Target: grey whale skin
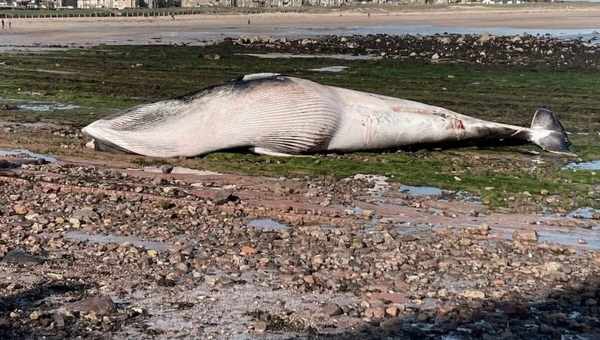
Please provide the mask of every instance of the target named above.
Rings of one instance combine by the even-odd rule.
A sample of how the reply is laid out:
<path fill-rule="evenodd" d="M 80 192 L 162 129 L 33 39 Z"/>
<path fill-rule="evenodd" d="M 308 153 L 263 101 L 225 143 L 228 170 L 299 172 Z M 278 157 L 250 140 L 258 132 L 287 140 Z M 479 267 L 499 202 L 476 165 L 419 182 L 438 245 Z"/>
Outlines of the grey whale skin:
<path fill-rule="evenodd" d="M 533 143 L 547 151 L 558 153 L 568 153 L 570 144 L 563 127 L 554 113 L 546 109 L 537 109 L 530 128 L 491 122 L 470 117 L 446 109 L 412 101 L 319 84 L 305 79 L 265 73 L 248 75 L 234 82 L 207 88 L 193 95 L 134 107 L 114 118 L 95 121 L 83 129 L 83 133 L 92 139 L 88 146 L 100 150 L 118 150 L 153 157 L 192 157 L 221 150 L 247 148 L 255 153 L 280 156 L 298 155 L 332 151 L 341 152 L 398 148 L 412 145 L 446 143 L 454 144 L 496 141 L 510 143 Z"/>

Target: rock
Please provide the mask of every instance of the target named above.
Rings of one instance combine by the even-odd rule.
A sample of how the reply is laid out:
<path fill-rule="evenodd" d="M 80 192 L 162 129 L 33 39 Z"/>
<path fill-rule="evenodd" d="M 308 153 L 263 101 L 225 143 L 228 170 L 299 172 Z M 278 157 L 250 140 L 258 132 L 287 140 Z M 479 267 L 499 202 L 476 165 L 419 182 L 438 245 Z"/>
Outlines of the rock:
<path fill-rule="evenodd" d="M 222 205 L 231 202 L 235 202 L 233 203 L 239 202 L 240 198 L 231 192 L 224 190 L 222 190 L 217 192 L 213 199 L 213 200 L 216 205 Z"/>
<path fill-rule="evenodd" d="M 256 248 L 253 247 L 248 245 L 245 245 L 241 247 L 240 254 L 243 256 L 251 256 L 256 254 L 257 252 Z"/>
<path fill-rule="evenodd" d="M 89 297 L 71 304 L 67 307 L 69 310 L 81 312 L 86 313 L 94 313 L 97 315 L 107 315 L 112 313 L 116 311 L 116 307 L 111 298 L 104 295 Z"/>
<path fill-rule="evenodd" d="M 185 273 L 189 272 L 189 265 L 185 262 L 181 262 L 177 264 L 176 267 L 177 270 L 183 273 Z"/>
<path fill-rule="evenodd" d="M 387 307 L 385 311 L 387 315 L 391 317 L 395 317 L 397 316 L 399 311 L 398 307 L 392 305 L 388 307 Z"/>
<path fill-rule="evenodd" d="M 57 312 L 53 314 L 52 319 L 53 317 L 54 327 L 59 328 L 59 329 L 64 328 L 65 324 L 65 322 L 63 314 Z"/>
<path fill-rule="evenodd" d="M 343 314 L 343 312 L 342 308 L 338 305 L 334 303 L 325 303 L 321 308 L 322 313 L 326 315 L 331 317 L 336 316 Z"/>
<path fill-rule="evenodd" d="M 370 295 L 370 300 L 379 300 L 385 302 L 383 303 L 405 304 L 409 302 L 409 300 L 405 294 L 399 293 L 390 293 L 384 292 L 382 293 L 374 293 Z"/>
<path fill-rule="evenodd" d="M 534 230 L 518 230 L 514 231 L 512 236 L 514 241 L 529 242 L 537 242 L 538 240 L 538 235 L 536 231 Z"/>
<path fill-rule="evenodd" d="M 72 219 L 76 219 L 80 221 L 91 222 L 97 221 L 100 217 L 98 213 L 96 213 L 92 207 L 84 207 L 84 208 L 76 210 L 71 216 Z"/>
<path fill-rule="evenodd" d="M 483 291 L 477 290 L 465 290 L 462 294 L 463 297 L 471 299 L 483 299 L 485 298 L 485 294 Z"/>
<path fill-rule="evenodd" d="M 22 250 L 17 248 L 10 251 L 6 254 L 2 260 L 2 262 L 19 265 L 37 265 L 43 263 L 44 261 L 43 259 L 29 254 Z"/>
<path fill-rule="evenodd" d="M 436 61 L 440 59 L 440 57 L 438 53 L 436 53 L 432 55 L 431 59 L 432 61 Z"/>
<path fill-rule="evenodd" d="M 25 215 L 29 212 L 28 211 L 27 207 L 21 204 L 17 204 L 13 206 L 13 208 L 14 212 L 18 215 Z"/>
<path fill-rule="evenodd" d="M 29 316 L 30 319 L 33 320 L 38 320 L 40 317 L 40 313 L 37 311 L 33 311 Z"/>
<path fill-rule="evenodd" d="M 160 169 L 163 174 L 169 174 L 173 171 L 174 167 L 174 166 L 167 164 L 160 166 Z"/>
<path fill-rule="evenodd" d="M 486 43 L 493 39 L 494 39 L 494 37 L 488 33 L 484 33 L 482 34 L 481 34 L 478 40 L 481 44 Z"/>
<path fill-rule="evenodd" d="M 18 110 L 18 106 L 10 104 L 0 104 L 0 111 L 13 111 Z"/>
<path fill-rule="evenodd" d="M 548 262 L 546 262 L 543 266 L 543 271 L 548 274 L 555 273 L 557 273 L 561 271 L 562 267 L 561 263 L 552 261 Z"/>
<path fill-rule="evenodd" d="M 252 327 L 255 333 L 260 334 L 264 333 L 267 329 L 268 324 L 264 321 L 260 320 L 259 321 L 255 321 Z"/>
<path fill-rule="evenodd" d="M 81 227 L 81 223 L 79 219 L 75 218 L 69 218 L 69 222 L 73 228 L 79 228 Z"/>
<path fill-rule="evenodd" d="M 385 317 L 386 311 L 383 307 L 371 307 L 366 309 L 364 313 L 365 317 L 375 319 L 380 319 L 384 317 Z"/>

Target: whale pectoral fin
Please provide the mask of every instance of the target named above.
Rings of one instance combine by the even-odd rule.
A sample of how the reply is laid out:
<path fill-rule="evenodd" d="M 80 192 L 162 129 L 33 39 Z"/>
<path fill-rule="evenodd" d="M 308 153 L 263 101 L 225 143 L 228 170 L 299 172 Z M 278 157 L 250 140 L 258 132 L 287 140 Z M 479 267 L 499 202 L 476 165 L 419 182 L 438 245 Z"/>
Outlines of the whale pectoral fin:
<path fill-rule="evenodd" d="M 274 151 L 270 149 L 261 147 L 254 147 L 250 149 L 250 150 L 255 153 L 261 155 L 271 156 L 282 157 L 298 157 L 298 155 L 294 155 L 280 152 Z"/>

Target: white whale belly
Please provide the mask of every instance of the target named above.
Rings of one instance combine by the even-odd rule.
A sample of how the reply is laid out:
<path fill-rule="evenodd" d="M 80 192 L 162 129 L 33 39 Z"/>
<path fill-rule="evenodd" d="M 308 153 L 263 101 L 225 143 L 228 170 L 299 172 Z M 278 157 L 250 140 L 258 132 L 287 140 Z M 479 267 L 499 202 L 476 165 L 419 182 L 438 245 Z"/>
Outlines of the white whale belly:
<path fill-rule="evenodd" d="M 464 128 L 463 121 L 474 119 L 445 109 L 417 102 L 340 88 L 331 88 L 341 98 L 343 103 L 340 114 L 340 124 L 327 148 L 332 151 L 337 150 L 341 151 L 358 150 L 381 149 L 421 143 L 434 143 L 447 140 L 453 137 L 459 139 L 464 137 Z"/>

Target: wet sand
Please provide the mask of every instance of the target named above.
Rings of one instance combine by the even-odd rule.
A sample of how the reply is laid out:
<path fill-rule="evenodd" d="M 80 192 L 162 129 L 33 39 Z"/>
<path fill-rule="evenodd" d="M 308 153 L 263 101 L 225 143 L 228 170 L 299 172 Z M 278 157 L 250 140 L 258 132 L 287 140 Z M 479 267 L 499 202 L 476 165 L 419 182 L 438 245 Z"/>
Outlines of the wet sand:
<path fill-rule="evenodd" d="M 526 32 L 535 33 L 574 34 L 578 32 L 589 34 L 600 27 L 600 6 L 591 4 L 555 5 L 517 7 L 452 7 L 435 9 L 379 10 L 373 9 L 371 14 L 367 16 L 367 9 L 348 11 L 329 11 L 321 13 L 267 13 L 255 15 L 236 14 L 179 16 L 174 20 L 169 17 L 147 18 L 72 18 L 50 19 L 13 19 L 13 30 L 0 33 L 0 46 L 42 46 L 55 45 L 78 46 L 93 46 L 101 44 L 200 44 L 229 37 L 260 35 L 294 37 L 333 34 L 404 33 L 434 33 L 440 31 L 470 32 L 487 31 L 511 34 Z"/>

